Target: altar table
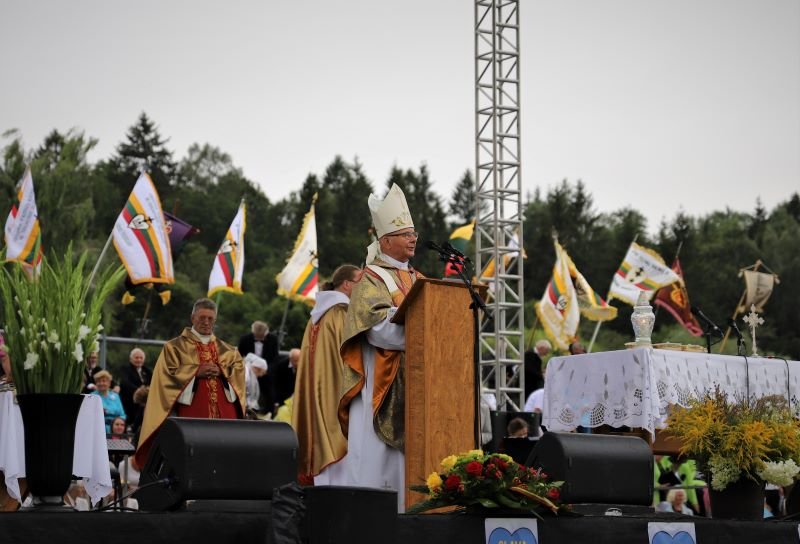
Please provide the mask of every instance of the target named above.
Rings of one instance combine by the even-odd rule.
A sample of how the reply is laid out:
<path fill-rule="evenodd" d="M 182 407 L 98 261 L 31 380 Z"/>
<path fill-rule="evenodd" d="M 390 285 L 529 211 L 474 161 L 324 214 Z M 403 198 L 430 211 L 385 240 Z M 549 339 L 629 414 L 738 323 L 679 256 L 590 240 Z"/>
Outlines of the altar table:
<path fill-rule="evenodd" d="M 800 362 L 781 359 L 749 357 L 646 348 L 554 357 L 547 364 L 543 405 L 543 424 L 549 431 L 572 431 L 578 426 L 598 427 L 602 425 L 645 429 L 654 437 L 656 429 L 665 429 L 669 405 L 687 406 L 690 398 L 698 398 L 717 385 L 731 398 L 760 397 L 777 394 L 787 398 L 796 411 L 800 389 Z"/>

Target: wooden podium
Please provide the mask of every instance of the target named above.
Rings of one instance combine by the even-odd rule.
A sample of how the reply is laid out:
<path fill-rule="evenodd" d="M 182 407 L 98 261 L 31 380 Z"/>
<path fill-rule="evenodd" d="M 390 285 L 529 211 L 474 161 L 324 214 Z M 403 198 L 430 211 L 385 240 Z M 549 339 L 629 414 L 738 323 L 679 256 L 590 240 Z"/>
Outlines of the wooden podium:
<path fill-rule="evenodd" d="M 473 319 L 470 293 L 462 282 L 424 278 L 415 282 L 393 319 L 396 323 L 405 323 L 406 346 L 405 359 L 405 453 L 406 507 L 423 499 L 423 495 L 409 490 L 408 485 L 423 484 L 431 472 L 440 470 L 440 462 L 446 456 L 476 448 L 474 433 L 474 353 Z M 486 286 L 476 286 L 481 296 L 485 294 Z"/>

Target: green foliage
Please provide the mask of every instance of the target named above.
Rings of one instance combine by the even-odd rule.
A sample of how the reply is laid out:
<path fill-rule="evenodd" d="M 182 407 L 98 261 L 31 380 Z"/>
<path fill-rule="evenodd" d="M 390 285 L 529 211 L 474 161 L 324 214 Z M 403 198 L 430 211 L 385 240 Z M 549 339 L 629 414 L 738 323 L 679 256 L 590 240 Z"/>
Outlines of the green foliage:
<path fill-rule="evenodd" d="M 208 143 L 194 145 L 176 162 L 155 122 L 143 112 L 124 135 L 112 156 L 93 165 L 87 157 L 97 142 L 77 131 L 51 132 L 40 145 L 27 152 L 18 131 L 6 131 L 0 153 L 0 202 L 14 202 L 16 182 L 22 177 L 26 164 L 31 164 L 45 249 L 59 249 L 72 241 L 78 251 L 88 250 L 87 262 L 94 263 L 143 166 L 148 166 L 165 210 L 201 229 L 174 259 L 176 280 L 169 305 L 162 305 L 156 294 L 141 287 L 135 289 L 136 301 L 127 307 L 120 304 L 121 287 L 109 297 L 106 324 L 111 335 L 136 337 L 145 311 L 150 321 L 147 338 L 171 339 L 187 325 L 192 301 L 206 294 L 213 259 L 243 197 L 248 202 L 244 296 L 223 296 L 218 331 L 223 339 L 235 342 L 255 319 L 266 320 L 276 332 L 283 318 L 286 300 L 276 294 L 275 277 L 289 258 L 302 221 L 315 193 L 320 277 L 325 280 L 340 263 L 363 264 L 370 237 L 371 218 L 366 204 L 368 195 L 396 182 L 404 190 L 421 240 L 413 265 L 427 275 L 438 278 L 444 269 L 433 253 L 421 251 L 424 240 L 446 241 L 455 226 L 463 225 L 474 217 L 475 195 L 471 173 L 467 170 L 446 202 L 439 196 L 424 164 L 417 169 L 394 168 L 386 180 L 369 181 L 357 160 L 349 162 L 336 155 L 324 172 L 309 173 L 304 180 L 281 180 L 300 189 L 279 201 L 270 201 L 253 181 L 247 178 L 228 153 Z M 751 214 L 724 210 L 693 218 L 680 211 L 670 220 L 662 221 L 654 237 L 646 236 L 648 221 L 639 211 L 629 208 L 600 213 L 596 208 L 585 183 L 562 180 L 551 188 L 536 189 L 523 206 L 525 251 L 524 273 L 526 324 L 534 323 L 533 303 L 541 298 L 555 262 L 552 239 L 554 231 L 584 276 L 602 297 L 632 240 L 657 250 L 669 264 L 679 250 L 691 302 L 722 325 L 732 313 L 745 285 L 737 276 L 739 269 L 760 259 L 782 278 L 765 309 L 765 324 L 759 331 L 759 351 L 800 360 L 800 313 L 795 310 L 800 296 L 800 195 L 796 193 L 770 211 L 757 202 Z M 631 339 L 630 306 L 614 301 L 620 315 L 602 326 L 594 349 L 619 349 Z M 308 316 L 308 307 L 293 302 L 286 316 L 284 349 L 299 345 Z M 654 333 L 654 340 L 702 343 L 702 338 L 689 337 L 667 312 L 660 312 Z M 584 319 L 579 330 L 582 341 L 589 343 L 595 324 Z M 126 350 L 114 355 L 127 361 Z"/>

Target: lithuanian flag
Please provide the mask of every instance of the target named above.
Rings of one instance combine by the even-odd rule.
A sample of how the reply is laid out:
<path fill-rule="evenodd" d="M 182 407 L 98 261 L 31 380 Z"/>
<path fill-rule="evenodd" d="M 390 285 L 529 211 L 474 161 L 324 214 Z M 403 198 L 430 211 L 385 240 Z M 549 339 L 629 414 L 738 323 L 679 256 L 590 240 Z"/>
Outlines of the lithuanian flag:
<path fill-rule="evenodd" d="M 317 237 L 315 219 L 315 202 L 318 195 L 314 195 L 309 212 L 306 214 L 292 254 L 283 270 L 276 277 L 278 285 L 277 291 L 279 295 L 313 305 L 319 288 L 318 283 L 319 278 L 318 269 Z"/>
<path fill-rule="evenodd" d="M 209 280 L 208 298 L 212 297 L 215 293 L 223 291 L 239 294 L 243 294 L 242 283 L 245 253 L 244 238 L 246 227 L 246 207 L 243 199 L 232 223 L 215 257 Z"/>
<path fill-rule="evenodd" d="M 36 204 L 32 175 L 30 167 L 28 167 L 18 185 L 17 196 L 17 204 L 12 206 L 5 225 L 4 235 L 6 247 L 5 261 L 18 261 L 30 276 L 36 275 L 40 271 L 43 252 L 42 245 L 42 239 Z"/>
<path fill-rule="evenodd" d="M 174 283 L 171 248 L 165 220 L 158 194 L 150 177 L 144 171 L 137 181 L 126 203 L 118 217 L 112 233 L 114 245 L 128 273 L 131 283 L 135 284 L 148 283 Z"/>

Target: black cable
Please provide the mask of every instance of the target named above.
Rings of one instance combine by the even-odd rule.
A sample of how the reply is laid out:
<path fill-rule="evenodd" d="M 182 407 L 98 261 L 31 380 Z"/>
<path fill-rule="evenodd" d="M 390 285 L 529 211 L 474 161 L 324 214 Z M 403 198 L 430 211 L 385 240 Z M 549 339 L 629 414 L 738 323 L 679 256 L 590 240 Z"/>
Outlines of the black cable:
<path fill-rule="evenodd" d="M 157 480 L 136 488 L 136 489 L 104 506 L 91 512 L 100 512 L 111 509 L 111 508 L 129 498 L 141 490 L 158 485 L 171 486 L 175 481 L 169 478 L 162 478 L 164 479 Z M 139 511 L 131 508 L 124 507 L 120 510 L 131 511 Z"/>
<path fill-rule="evenodd" d="M 767 359 L 778 359 L 783 361 L 786 367 L 786 379 L 787 399 L 790 409 L 792 405 L 792 399 L 790 381 L 790 367 L 788 363 L 788 360 L 782 357 L 776 356 L 768 356 Z"/>

